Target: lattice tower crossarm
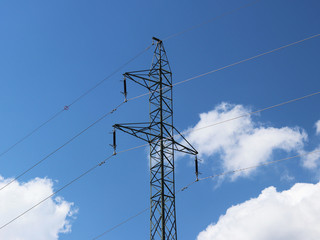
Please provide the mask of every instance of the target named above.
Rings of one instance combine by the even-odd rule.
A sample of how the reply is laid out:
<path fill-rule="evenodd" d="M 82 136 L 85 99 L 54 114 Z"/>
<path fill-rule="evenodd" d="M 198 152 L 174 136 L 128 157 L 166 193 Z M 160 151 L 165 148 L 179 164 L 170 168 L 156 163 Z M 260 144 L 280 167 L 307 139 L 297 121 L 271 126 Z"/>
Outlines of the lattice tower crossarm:
<path fill-rule="evenodd" d="M 175 183 L 174 160 L 174 152 L 178 151 L 194 155 L 198 153 L 191 145 L 178 131 L 173 124 L 172 84 L 172 74 L 164 47 L 162 41 L 156 38 L 152 38 L 156 43 L 154 54 L 153 62 L 150 70 L 146 70 L 130 72 L 124 74 L 125 79 L 129 79 L 141 85 L 149 90 L 150 118 L 149 122 L 141 123 L 115 124 L 114 128 L 123 131 L 141 139 L 149 143 L 150 147 L 150 240 L 177 240 L 177 229 L 175 203 Z M 175 136 L 180 136 L 184 143 L 175 141 Z"/>

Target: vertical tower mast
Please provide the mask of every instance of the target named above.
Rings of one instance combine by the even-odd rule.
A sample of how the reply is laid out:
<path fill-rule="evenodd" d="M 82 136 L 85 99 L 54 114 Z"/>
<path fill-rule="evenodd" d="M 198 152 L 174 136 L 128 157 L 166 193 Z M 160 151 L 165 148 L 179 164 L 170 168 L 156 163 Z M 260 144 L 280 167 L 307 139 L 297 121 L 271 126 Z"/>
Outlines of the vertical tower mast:
<path fill-rule="evenodd" d="M 156 38 L 152 38 L 156 43 L 154 54 L 154 59 L 150 70 L 146 70 L 130 72 L 124 74 L 125 79 L 129 79 L 141 85 L 149 90 L 150 118 L 150 122 L 142 123 L 115 124 L 114 128 L 123 131 L 148 142 L 150 146 L 150 240 L 177 240 L 177 234 L 175 200 L 175 187 L 174 164 L 174 151 L 178 151 L 194 155 L 198 153 L 177 130 L 173 125 L 172 82 L 172 74 L 164 47 L 162 41 Z M 174 134 L 183 140 L 183 144 L 174 140 Z"/>
<path fill-rule="evenodd" d="M 159 136 L 151 143 L 150 160 L 150 169 L 151 173 L 150 178 L 151 193 L 150 200 L 151 210 L 150 229 L 151 239 L 177 239 L 176 226 L 175 197 L 174 172 L 174 154 L 172 137 L 173 133 L 172 84 L 172 74 L 163 45 L 162 41 L 156 39 L 157 43 L 154 55 L 155 55 L 151 71 L 150 78 L 156 82 L 152 86 L 149 102 L 151 103 L 150 114 L 151 124 L 157 128 L 151 128 L 151 132 Z"/>

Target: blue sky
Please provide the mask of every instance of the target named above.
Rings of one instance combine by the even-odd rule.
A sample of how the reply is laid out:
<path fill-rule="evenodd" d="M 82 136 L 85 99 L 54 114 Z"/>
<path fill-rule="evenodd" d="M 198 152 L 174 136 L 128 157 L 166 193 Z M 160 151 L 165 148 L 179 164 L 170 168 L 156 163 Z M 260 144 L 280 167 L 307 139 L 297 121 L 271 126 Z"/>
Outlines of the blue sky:
<path fill-rule="evenodd" d="M 122 1 L 18 1 L 1 0 L 0 5 L 0 76 L 1 84 L 0 104 L 1 122 L 0 153 L 82 94 L 150 44 L 153 36 L 162 39 L 202 22 L 251 2 L 231 0 L 197 1 Z M 305 38 L 319 33 L 320 3 L 315 0 L 262 0 L 252 5 L 187 32 L 164 41 L 173 74 L 173 81 L 178 82 Z M 319 38 L 315 38 L 299 44 L 174 87 L 174 124 L 181 132 L 193 128 L 200 120 L 200 114 L 211 112 L 218 114 L 226 113 L 238 106 L 244 111 L 255 110 L 319 91 L 320 85 L 318 77 L 320 73 Z M 113 226 L 149 206 L 149 177 L 147 149 L 141 148 L 117 156 L 58 194 L 73 211 L 73 216 L 68 218 L 72 230 L 59 234 L 59 239 L 91 239 Z M 319 180 L 319 161 L 312 167 L 305 167 L 303 157 L 274 165 L 259 168 L 247 175 L 233 178 L 228 177 L 200 182 L 176 196 L 178 239 L 193 240 L 212 223 L 217 223 L 230 207 L 258 197 L 264 189 L 273 186 L 280 192 L 291 189 L 296 183 L 308 183 L 315 187 Z M 203 163 L 199 166 L 203 177 L 229 170 L 227 166 L 235 166 L 232 157 L 228 157 L 244 138 L 252 136 L 260 129 L 267 130 L 275 144 L 258 164 L 314 150 L 320 143 L 314 124 L 320 119 L 318 107 L 319 96 L 315 96 L 238 120 L 245 125 L 237 126 L 236 121 L 215 126 L 216 131 L 225 131 L 236 128 L 236 138 L 225 137 L 228 141 L 239 138 L 237 143 L 229 142 L 202 154 Z M 102 84 L 29 138 L 0 158 L 0 174 L 4 181 L 16 176 L 123 101 L 122 90 L 122 72 L 148 69 L 152 61 L 152 48 Z M 113 124 L 125 122 L 142 122 L 148 120 L 148 98 L 140 98 L 126 104 L 20 179 L 20 184 L 44 178 L 51 179 L 46 185 L 55 191 L 74 178 L 112 153 L 110 132 Z M 149 217 L 147 212 L 100 238 L 102 239 L 147 239 L 149 235 Z M 176 185 L 177 190 L 194 180 L 194 167 L 189 157 L 179 157 L 176 166 Z M 221 135 L 213 130 L 197 135 L 188 134 L 199 148 L 203 147 L 202 137 L 212 143 L 221 142 Z M 119 150 L 142 145 L 141 141 L 120 132 L 117 137 Z M 132 83 L 128 83 L 129 98 L 144 93 L 144 89 Z M 282 140 L 268 130 L 273 130 L 277 133 L 285 128 L 289 139 Z M 11 235 L 20 225 L 18 219 L 9 230 L 1 229 Z M 224 110 L 217 110 L 221 103 L 229 103 Z M 249 163 L 245 157 L 240 166 L 247 167 Z M 11 200 L 5 188 L 0 194 Z"/>

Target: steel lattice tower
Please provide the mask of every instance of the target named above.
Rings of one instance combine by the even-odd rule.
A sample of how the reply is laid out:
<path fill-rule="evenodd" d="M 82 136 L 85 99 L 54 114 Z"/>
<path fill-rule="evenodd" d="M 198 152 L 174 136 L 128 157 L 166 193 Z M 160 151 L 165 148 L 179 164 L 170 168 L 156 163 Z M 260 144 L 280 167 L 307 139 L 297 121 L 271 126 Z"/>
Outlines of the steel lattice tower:
<path fill-rule="evenodd" d="M 154 54 L 153 62 L 150 70 L 134 71 L 123 74 L 125 78 L 125 96 L 126 94 L 126 79 L 129 79 L 138 84 L 148 89 L 149 93 L 149 103 L 150 105 L 149 122 L 139 123 L 115 124 L 114 128 L 123 131 L 141 139 L 149 143 L 150 147 L 150 240 L 177 240 L 177 231 L 175 201 L 175 185 L 174 162 L 174 152 L 179 151 L 197 156 L 197 152 L 178 131 L 173 124 L 172 84 L 172 74 L 164 47 L 162 41 L 156 38 L 152 38 L 156 43 Z M 179 142 L 175 141 L 175 137 L 180 138 Z M 115 148 L 115 139 L 113 145 Z M 197 165 L 196 167 L 196 175 L 197 173 Z"/>

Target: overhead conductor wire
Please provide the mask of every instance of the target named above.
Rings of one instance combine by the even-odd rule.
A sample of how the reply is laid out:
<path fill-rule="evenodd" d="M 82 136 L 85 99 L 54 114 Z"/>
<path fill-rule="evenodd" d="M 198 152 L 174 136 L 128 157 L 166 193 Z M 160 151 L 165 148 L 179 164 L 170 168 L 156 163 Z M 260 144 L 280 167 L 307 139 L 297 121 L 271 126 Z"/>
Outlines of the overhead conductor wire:
<path fill-rule="evenodd" d="M 277 104 L 270 106 L 254 111 L 243 114 L 232 118 L 227 119 L 217 122 L 213 123 L 209 125 L 193 129 L 191 130 L 193 131 L 197 131 L 205 129 L 213 126 L 218 125 L 231 121 L 238 119 L 255 114 L 268 110 L 275 108 L 291 103 L 304 99 L 320 94 L 320 91 L 318 91 L 304 96 L 293 99 Z"/>
<path fill-rule="evenodd" d="M 77 134 L 75 135 L 63 144 L 61 145 L 53 151 L 40 160 L 30 167 L 21 173 L 6 184 L 0 188 L 0 191 L 4 189 L 27 173 L 40 164 L 46 160 L 51 156 L 57 152 L 70 143 L 81 135 L 95 125 L 105 118 L 109 115 L 113 114 L 114 112 L 124 104 L 124 102 L 122 102 L 122 103 L 115 107 L 114 109 L 107 113 L 103 115 L 84 129 Z"/>
<path fill-rule="evenodd" d="M 320 151 L 320 150 L 315 150 L 310 152 L 296 155 L 268 162 L 255 165 L 247 167 L 237 169 L 229 171 L 223 172 L 222 173 L 209 176 L 203 178 L 199 178 L 199 179 L 194 181 L 190 183 L 184 187 L 180 189 L 180 192 L 185 190 L 192 185 L 198 182 L 219 177 L 236 173 L 246 171 L 260 167 L 265 166 L 276 164 L 282 162 L 296 158 L 306 156 L 312 154 L 319 153 Z"/>
<path fill-rule="evenodd" d="M 152 45 L 150 45 L 147 47 L 132 58 L 123 64 L 106 77 L 87 90 L 85 92 L 75 99 L 68 105 L 64 106 L 64 108 L 60 110 L 51 117 L 35 128 L 20 139 L 6 149 L 2 152 L 0 154 L 0 158 L 11 150 L 31 136 L 40 129 L 56 118 L 60 115 L 65 111 L 70 109 L 70 107 L 76 103 L 95 89 L 107 80 L 111 78 L 111 77 L 122 69 L 140 56 L 145 52 L 150 49 Z"/>
<path fill-rule="evenodd" d="M 4 228 L 13 222 L 20 218 L 24 215 L 31 211 L 31 210 L 35 208 L 58 193 L 72 184 L 77 181 L 84 176 L 96 169 L 97 167 L 102 165 L 103 164 L 112 157 L 115 155 L 112 155 L 108 157 L 101 162 L 92 167 L 86 171 L 82 173 L 82 174 L 75 178 L 71 181 L 48 196 L 40 201 L 36 204 L 31 207 L 6 223 L 0 227 L 0 230 Z"/>
<path fill-rule="evenodd" d="M 163 87 L 162 89 L 158 89 L 151 92 L 151 93 L 154 92 L 162 90 L 175 86 L 200 78 L 214 73 L 240 64 L 246 62 L 250 61 L 275 52 L 298 44 L 312 39 L 320 36 L 320 33 L 319 33 L 303 39 L 290 43 L 274 49 L 262 53 L 233 63 L 210 71 L 181 81 L 175 83 L 167 87 Z M 146 96 L 150 94 L 150 92 L 149 92 L 131 98 L 127 100 L 129 101 L 140 98 Z"/>
<path fill-rule="evenodd" d="M 77 181 L 81 178 L 88 174 L 94 170 L 98 167 L 103 165 L 109 160 L 116 155 L 116 154 L 113 154 L 106 158 L 102 161 L 90 168 L 63 186 L 48 196 L 40 201 L 39 202 L 23 212 L 0 227 L 0 230 L 4 228 L 32 210 L 41 204 L 55 195 L 64 189 L 68 187 L 72 184 Z M 145 146 L 149 144 L 145 144 L 143 145 L 137 146 L 135 147 L 120 151 L 117 154 L 119 154 L 137 149 Z"/>
<path fill-rule="evenodd" d="M 92 240 L 95 240 L 100 238 L 110 232 L 118 228 L 128 222 L 141 215 L 145 212 L 149 210 L 150 208 L 148 207 L 143 210 L 128 218 L 114 226 L 105 231 L 99 235 L 93 238 Z"/>

